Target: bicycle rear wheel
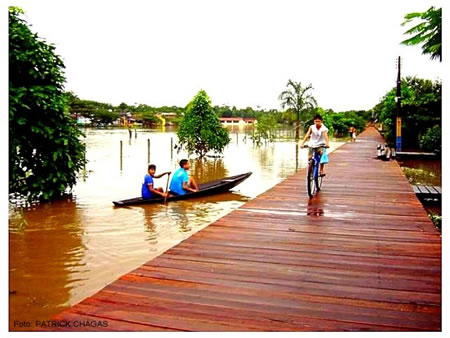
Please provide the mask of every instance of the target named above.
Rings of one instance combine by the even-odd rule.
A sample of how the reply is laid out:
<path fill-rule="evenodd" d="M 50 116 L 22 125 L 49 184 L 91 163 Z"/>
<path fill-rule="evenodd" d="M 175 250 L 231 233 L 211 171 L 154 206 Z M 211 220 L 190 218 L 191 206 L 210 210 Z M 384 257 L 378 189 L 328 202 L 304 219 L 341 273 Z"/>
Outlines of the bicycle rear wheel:
<path fill-rule="evenodd" d="M 313 164 L 312 160 L 311 160 L 308 165 L 307 178 L 307 188 L 308 194 L 310 198 L 313 197 L 314 191 L 314 185 L 313 168 Z"/>

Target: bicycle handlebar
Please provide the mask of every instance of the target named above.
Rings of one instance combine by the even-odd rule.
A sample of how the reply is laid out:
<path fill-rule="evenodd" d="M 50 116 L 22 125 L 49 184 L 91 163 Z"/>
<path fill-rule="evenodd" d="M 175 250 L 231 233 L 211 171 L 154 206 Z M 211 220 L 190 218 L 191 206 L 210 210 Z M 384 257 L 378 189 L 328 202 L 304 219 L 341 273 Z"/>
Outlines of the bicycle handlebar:
<path fill-rule="evenodd" d="M 325 147 L 323 148 L 328 148 L 330 147 L 324 144 L 319 144 L 319 145 L 312 147 L 311 147 L 308 145 L 303 145 L 304 148 L 310 148 L 315 149 Z"/>

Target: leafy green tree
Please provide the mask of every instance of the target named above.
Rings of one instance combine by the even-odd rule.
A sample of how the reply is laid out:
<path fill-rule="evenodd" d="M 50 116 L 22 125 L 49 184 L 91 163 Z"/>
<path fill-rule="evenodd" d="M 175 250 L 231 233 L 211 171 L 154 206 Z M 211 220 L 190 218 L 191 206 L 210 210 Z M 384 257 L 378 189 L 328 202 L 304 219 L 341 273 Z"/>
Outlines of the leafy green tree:
<path fill-rule="evenodd" d="M 440 82 L 416 78 L 417 77 L 406 77 L 401 81 L 402 101 L 401 113 L 402 117 L 402 140 L 405 146 L 415 147 L 419 146 L 419 141 L 428 128 L 441 124 L 441 114 L 442 110 L 441 105 L 441 92 L 442 86 Z M 384 125 L 386 129 L 385 136 L 388 142 L 395 143 L 395 130 L 396 104 L 395 100 L 396 94 L 396 89 L 392 88 L 382 99 L 380 103 L 376 106 L 379 111 L 379 119 Z"/>
<path fill-rule="evenodd" d="M 55 54 L 53 46 L 40 39 L 37 35 L 31 31 L 25 20 L 21 18 L 23 11 L 16 7 L 9 7 L 9 188 L 10 196 L 18 195 L 30 199 L 38 199 L 49 200 L 59 197 L 67 188 L 71 188 L 76 182 L 77 173 L 85 163 L 85 147 L 79 138 L 83 135 L 67 111 L 67 97 L 64 93 L 63 88 L 65 79 L 63 71 L 64 65 L 59 56 Z"/>
<path fill-rule="evenodd" d="M 211 105 L 211 101 L 207 94 L 204 90 L 200 90 L 190 103 L 186 106 L 186 111 L 180 123 L 179 129 L 177 133 L 179 140 L 180 147 L 185 147 L 188 151 L 197 154 L 201 159 L 210 151 L 222 153 L 225 147 L 230 141 L 228 130 L 222 127 L 218 116 L 214 111 Z"/>
<path fill-rule="evenodd" d="M 428 128 L 423 137 L 421 138 L 420 143 L 421 148 L 425 150 L 425 151 L 434 152 L 441 152 L 441 127 L 438 125 L 436 125 L 431 128 Z"/>
<path fill-rule="evenodd" d="M 284 110 L 286 107 L 291 109 L 295 113 L 296 121 L 296 130 L 295 139 L 298 140 L 299 138 L 299 131 L 300 123 L 306 121 L 312 114 L 313 109 L 317 106 L 317 103 L 311 92 L 313 88 L 311 84 L 310 84 L 305 87 L 302 86 L 301 82 L 295 82 L 291 80 L 288 80 L 287 87 L 288 88 L 279 95 L 279 100 L 281 100 L 281 106 Z"/>
<path fill-rule="evenodd" d="M 345 111 L 347 112 L 342 112 L 330 114 L 325 115 L 330 117 L 330 124 L 332 125 L 334 132 L 334 136 L 348 136 L 348 131 L 351 126 L 355 127 L 359 131 L 363 131 L 369 119 L 370 115 L 364 111 Z"/>
<path fill-rule="evenodd" d="M 127 112 L 127 111 L 129 108 L 127 104 L 123 102 L 118 106 L 119 111 L 122 112 Z"/>
<path fill-rule="evenodd" d="M 431 59 L 438 59 L 442 62 L 442 39 L 441 35 L 442 31 L 442 8 L 436 9 L 434 7 L 430 7 L 426 12 L 420 13 L 416 12 L 407 14 L 402 25 L 403 26 L 416 19 L 422 20 L 417 24 L 408 30 L 403 34 L 413 35 L 411 38 L 402 41 L 402 44 L 407 45 L 422 45 L 422 53 L 430 55 Z"/>
<path fill-rule="evenodd" d="M 112 108 L 97 107 L 96 109 L 92 111 L 89 115 L 94 125 L 108 125 L 112 123 L 119 118 L 119 113 L 116 112 L 112 110 Z"/>
<path fill-rule="evenodd" d="M 98 125 L 100 124 L 107 125 L 115 121 L 119 117 L 118 108 L 113 107 L 111 104 L 105 103 L 89 100 L 82 100 L 72 93 L 67 93 L 68 99 L 69 111 L 71 115 L 76 117 L 80 116 L 89 117 L 94 125 Z"/>

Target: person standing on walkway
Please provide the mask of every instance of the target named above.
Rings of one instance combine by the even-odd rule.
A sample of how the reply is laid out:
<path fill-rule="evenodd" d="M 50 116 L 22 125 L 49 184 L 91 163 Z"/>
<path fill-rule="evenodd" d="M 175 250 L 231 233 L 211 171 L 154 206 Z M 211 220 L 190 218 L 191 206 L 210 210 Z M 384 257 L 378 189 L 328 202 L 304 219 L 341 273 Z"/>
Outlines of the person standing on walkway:
<path fill-rule="evenodd" d="M 325 148 L 328 148 L 329 146 L 328 128 L 323 124 L 323 118 L 318 113 L 314 118 L 314 123 L 308 130 L 305 136 L 301 145 L 301 148 L 303 148 L 306 141 L 310 136 L 311 138 L 308 145 L 309 147 L 309 154 L 308 159 L 311 160 L 313 155 L 313 148 L 318 148 L 317 152 L 318 151 L 321 156 L 320 167 L 320 175 L 325 177 L 324 166 L 328 161 L 325 152 Z"/>
<path fill-rule="evenodd" d="M 356 138 L 356 128 L 353 126 L 352 125 L 349 129 L 350 142 L 355 142 Z"/>

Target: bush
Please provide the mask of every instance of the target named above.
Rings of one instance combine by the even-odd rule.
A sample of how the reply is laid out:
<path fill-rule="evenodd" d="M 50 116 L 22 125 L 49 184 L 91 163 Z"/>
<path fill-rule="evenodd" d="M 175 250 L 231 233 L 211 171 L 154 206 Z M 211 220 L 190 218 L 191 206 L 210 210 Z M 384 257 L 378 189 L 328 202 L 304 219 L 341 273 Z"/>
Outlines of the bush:
<path fill-rule="evenodd" d="M 429 217 L 432 221 L 437 230 L 441 232 L 442 226 L 442 216 L 439 215 L 434 213 L 429 213 L 428 215 Z"/>
<path fill-rule="evenodd" d="M 433 151 L 440 152 L 441 150 L 441 127 L 438 125 L 436 125 L 431 128 L 428 128 L 423 136 L 420 141 L 420 146 L 423 150 L 431 152 L 435 152 Z"/>

